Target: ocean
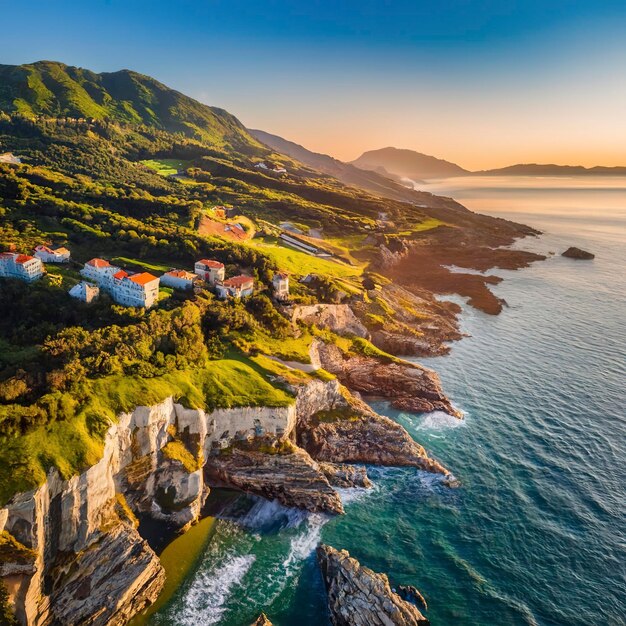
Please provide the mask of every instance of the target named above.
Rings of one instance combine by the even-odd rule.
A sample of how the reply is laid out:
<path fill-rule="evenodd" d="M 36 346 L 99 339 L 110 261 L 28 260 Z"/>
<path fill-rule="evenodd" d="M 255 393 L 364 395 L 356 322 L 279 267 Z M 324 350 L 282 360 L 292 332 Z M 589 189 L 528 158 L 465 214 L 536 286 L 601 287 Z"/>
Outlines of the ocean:
<path fill-rule="evenodd" d="M 464 305 L 461 328 L 471 336 L 455 343 L 449 356 L 419 360 L 439 373 L 447 393 L 466 416 L 462 422 L 441 414 L 413 415 L 400 413 L 379 402 L 373 406 L 401 423 L 461 480 L 461 488 L 447 489 L 438 478 L 412 469 L 368 468 L 375 488 L 343 491 L 347 515 L 331 519 L 321 515 L 309 515 L 254 498 L 228 493 L 212 493 L 212 510 L 221 512 L 197 560 L 167 606 L 151 617 L 149 624 L 175 626 L 205 625 L 247 626 L 264 610 L 277 626 L 327 626 L 323 588 L 312 552 L 320 541 L 345 549 L 374 571 L 387 572 L 393 584 L 414 584 L 428 599 L 427 617 L 437 626 L 571 625 L 625 625 L 626 613 L 626 178 L 489 178 L 456 178 L 428 185 L 427 190 L 453 197 L 473 210 L 522 222 L 544 231 L 543 236 L 517 242 L 519 248 L 555 254 L 523 271 L 492 271 L 506 279 L 493 290 L 509 304 L 500 316 L 490 316 Z M 592 262 L 569 260 L 558 255 L 572 244 L 596 254 Z"/>

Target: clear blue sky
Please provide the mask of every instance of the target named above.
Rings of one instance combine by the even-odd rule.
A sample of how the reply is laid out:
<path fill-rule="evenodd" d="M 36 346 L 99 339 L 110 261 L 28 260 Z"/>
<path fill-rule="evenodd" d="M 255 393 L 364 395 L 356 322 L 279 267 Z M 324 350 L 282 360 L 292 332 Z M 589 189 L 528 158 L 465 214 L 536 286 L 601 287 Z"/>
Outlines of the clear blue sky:
<path fill-rule="evenodd" d="M 521 161 L 626 164 L 626 1 L 538 0 L 343 1 L 236 0 L 147 2 L 143 0 L 41 1 L 20 2 L 0 0 L 2 43 L 0 62 L 15 64 L 50 58 L 102 72 L 131 67 L 203 101 L 230 110 L 247 125 L 276 133 L 315 149 L 346 159 L 355 158 L 362 150 L 392 145 L 424 151 L 474 168 L 504 165 Z"/>

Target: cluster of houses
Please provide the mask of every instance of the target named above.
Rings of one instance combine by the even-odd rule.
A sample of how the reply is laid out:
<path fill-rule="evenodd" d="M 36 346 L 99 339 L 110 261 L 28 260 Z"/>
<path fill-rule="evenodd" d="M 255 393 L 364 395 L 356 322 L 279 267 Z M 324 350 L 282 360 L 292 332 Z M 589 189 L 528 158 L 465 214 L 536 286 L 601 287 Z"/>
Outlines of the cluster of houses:
<path fill-rule="evenodd" d="M 160 285 L 183 290 L 192 290 L 200 280 L 208 283 L 219 298 L 243 298 L 253 294 L 255 285 L 253 277 L 240 275 L 225 279 L 225 265 L 217 260 L 204 259 L 197 261 L 194 266 L 194 273 L 181 269 L 173 269 L 158 277 L 147 272 L 129 273 L 106 260 L 94 257 L 84 265 L 80 272 L 84 279 L 70 289 L 69 295 L 88 303 L 99 297 L 101 291 L 108 293 L 117 303 L 127 306 L 150 308 L 158 302 Z M 69 263 L 71 253 L 65 248 L 52 248 L 42 245 L 36 247 L 33 256 L 12 252 L 0 252 L 0 277 L 16 278 L 28 282 L 36 280 L 45 274 L 44 261 L 50 263 Z M 274 275 L 272 282 L 274 297 L 281 302 L 289 299 L 289 276 L 285 273 L 279 272 Z"/>

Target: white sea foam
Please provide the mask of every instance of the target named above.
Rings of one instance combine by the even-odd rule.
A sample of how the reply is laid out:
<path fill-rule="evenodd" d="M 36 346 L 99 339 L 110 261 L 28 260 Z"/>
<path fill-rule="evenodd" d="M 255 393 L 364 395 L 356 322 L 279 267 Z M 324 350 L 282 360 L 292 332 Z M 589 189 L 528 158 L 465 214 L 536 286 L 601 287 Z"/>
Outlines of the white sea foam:
<path fill-rule="evenodd" d="M 256 530 L 263 529 L 278 524 L 286 528 L 294 528 L 299 526 L 307 517 L 307 512 L 302 510 L 286 507 L 275 500 L 271 501 L 262 498 L 258 498 L 254 505 L 244 516 L 236 518 L 237 523 L 249 529 Z"/>
<path fill-rule="evenodd" d="M 177 623 L 183 626 L 191 626 L 216 624 L 220 622 L 226 609 L 225 604 L 236 586 L 240 585 L 245 575 L 249 570 L 255 560 L 255 555 L 236 555 L 228 552 L 218 566 L 196 576 L 184 597 L 181 610 L 177 612 Z"/>
<path fill-rule="evenodd" d="M 451 428 L 463 427 L 467 422 L 463 419 L 459 419 L 442 411 L 434 411 L 436 412 L 429 413 L 420 418 L 419 417 L 419 422 L 416 426 L 416 430 L 423 430 L 438 431 Z"/>
<path fill-rule="evenodd" d="M 359 487 L 351 487 L 349 488 L 335 488 L 335 491 L 339 494 L 344 505 L 358 501 L 362 500 L 364 498 L 369 494 L 372 493 L 372 489 L 370 489 Z"/>

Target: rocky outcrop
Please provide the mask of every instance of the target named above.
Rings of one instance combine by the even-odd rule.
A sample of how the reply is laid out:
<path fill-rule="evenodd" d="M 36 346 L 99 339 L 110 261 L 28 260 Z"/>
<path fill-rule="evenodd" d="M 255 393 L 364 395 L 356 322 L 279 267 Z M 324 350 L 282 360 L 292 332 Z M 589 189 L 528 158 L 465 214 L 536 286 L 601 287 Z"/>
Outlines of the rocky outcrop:
<path fill-rule="evenodd" d="M 449 400 L 444 394 L 437 374 L 431 370 L 405 361 L 391 360 L 384 362 L 380 359 L 359 354 L 346 355 L 336 345 L 316 341 L 312 347 L 323 368 L 337 376 L 342 383 L 350 389 L 372 397 L 380 397 L 389 398 L 393 407 L 402 410 L 419 413 L 437 411 L 443 411 L 456 417 L 461 417 L 460 412 L 453 408 Z"/>
<path fill-rule="evenodd" d="M 327 545 L 320 545 L 317 550 L 317 555 L 328 597 L 328 604 L 331 621 L 334 626 L 423 626 L 429 623 L 416 606 L 404 600 L 392 590 L 386 575 L 375 572 L 363 566 L 345 550 L 339 551 Z"/>
<path fill-rule="evenodd" d="M 324 462 L 319 462 L 318 464 L 321 470 L 328 480 L 331 486 L 342 488 L 372 488 L 372 482 L 370 481 L 365 467 L 348 464 Z"/>
<path fill-rule="evenodd" d="M 272 626 L 272 623 L 267 617 L 263 612 L 251 626 Z"/>
<path fill-rule="evenodd" d="M 291 318 L 294 323 L 301 321 L 307 324 L 314 324 L 320 328 L 324 328 L 341 335 L 354 335 L 359 337 L 368 338 L 369 334 L 368 329 L 359 321 L 348 304 L 315 304 L 313 305 L 306 305 L 294 306 L 291 310 Z"/>
<path fill-rule="evenodd" d="M 226 484 L 308 510 L 342 513 L 341 499 L 331 485 L 368 486 L 365 470 L 326 463 L 358 462 L 409 465 L 447 474 L 399 425 L 376 414 L 342 387 L 337 380 L 313 380 L 309 383 L 292 387 L 294 403 L 286 407 L 247 407 L 209 411 L 182 407 L 169 398 L 156 405 L 139 407 L 129 413 L 122 413 L 106 433 L 101 460 L 80 474 L 65 480 L 53 469 L 44 484 L 36 490 L 15 495 L 0 511 L 0 578 L 7 584 L 20 621 L 27 626 L 63 624 L 99 626 L 124 624 L 137 612 L 155 600 L 165 579 L 157 556 L 138 533 L 136 515 L 147 515 L 182 529 L 197 519 L 211 483 Z M 319 417 L 354 411 L 358 418 L 330 424 Z M 292 444 L 300 430 L 306 451 Z"/>
<path fill-rule="evenodd" d="M 355 407 L 339 408 L 329 412 L 322 412 L 299 422 L 298 433 L 298 443 L 315 459 L 322 462 L 341 463 L 359 463 L 389 466 L 411 466 L 433 473 L 439 473 L 449 478 L 450 487 L 455 479 L 446 468 L 434 459 L 430 458 L 423 447 L 414 441 L 403 427 L 395 422 L 370 410 L 365 405 Z"/>
<path fill-rule="evenodd" d="M 595 258 L 595 254 L 583 250 L 577 247 L 570 247 L 562 253 L 561 256 L 577 260 L 591 260 Z"/>
<path fill-rule="evenodd" d="M 207 479 L 214 485 L 232 487 L 273 500 L 277 500 L 286 506 L 301 508 L 311 511 L 338 514 L 343 513 L 343 507 L 340 496 L 331 486 L 328 480 L 316 462 L 303 450 L 291 444 L 286 451 L 278 451 L 271 453 L 255 450 L 235 447 L 209 459 L 205 467 Z"/>

